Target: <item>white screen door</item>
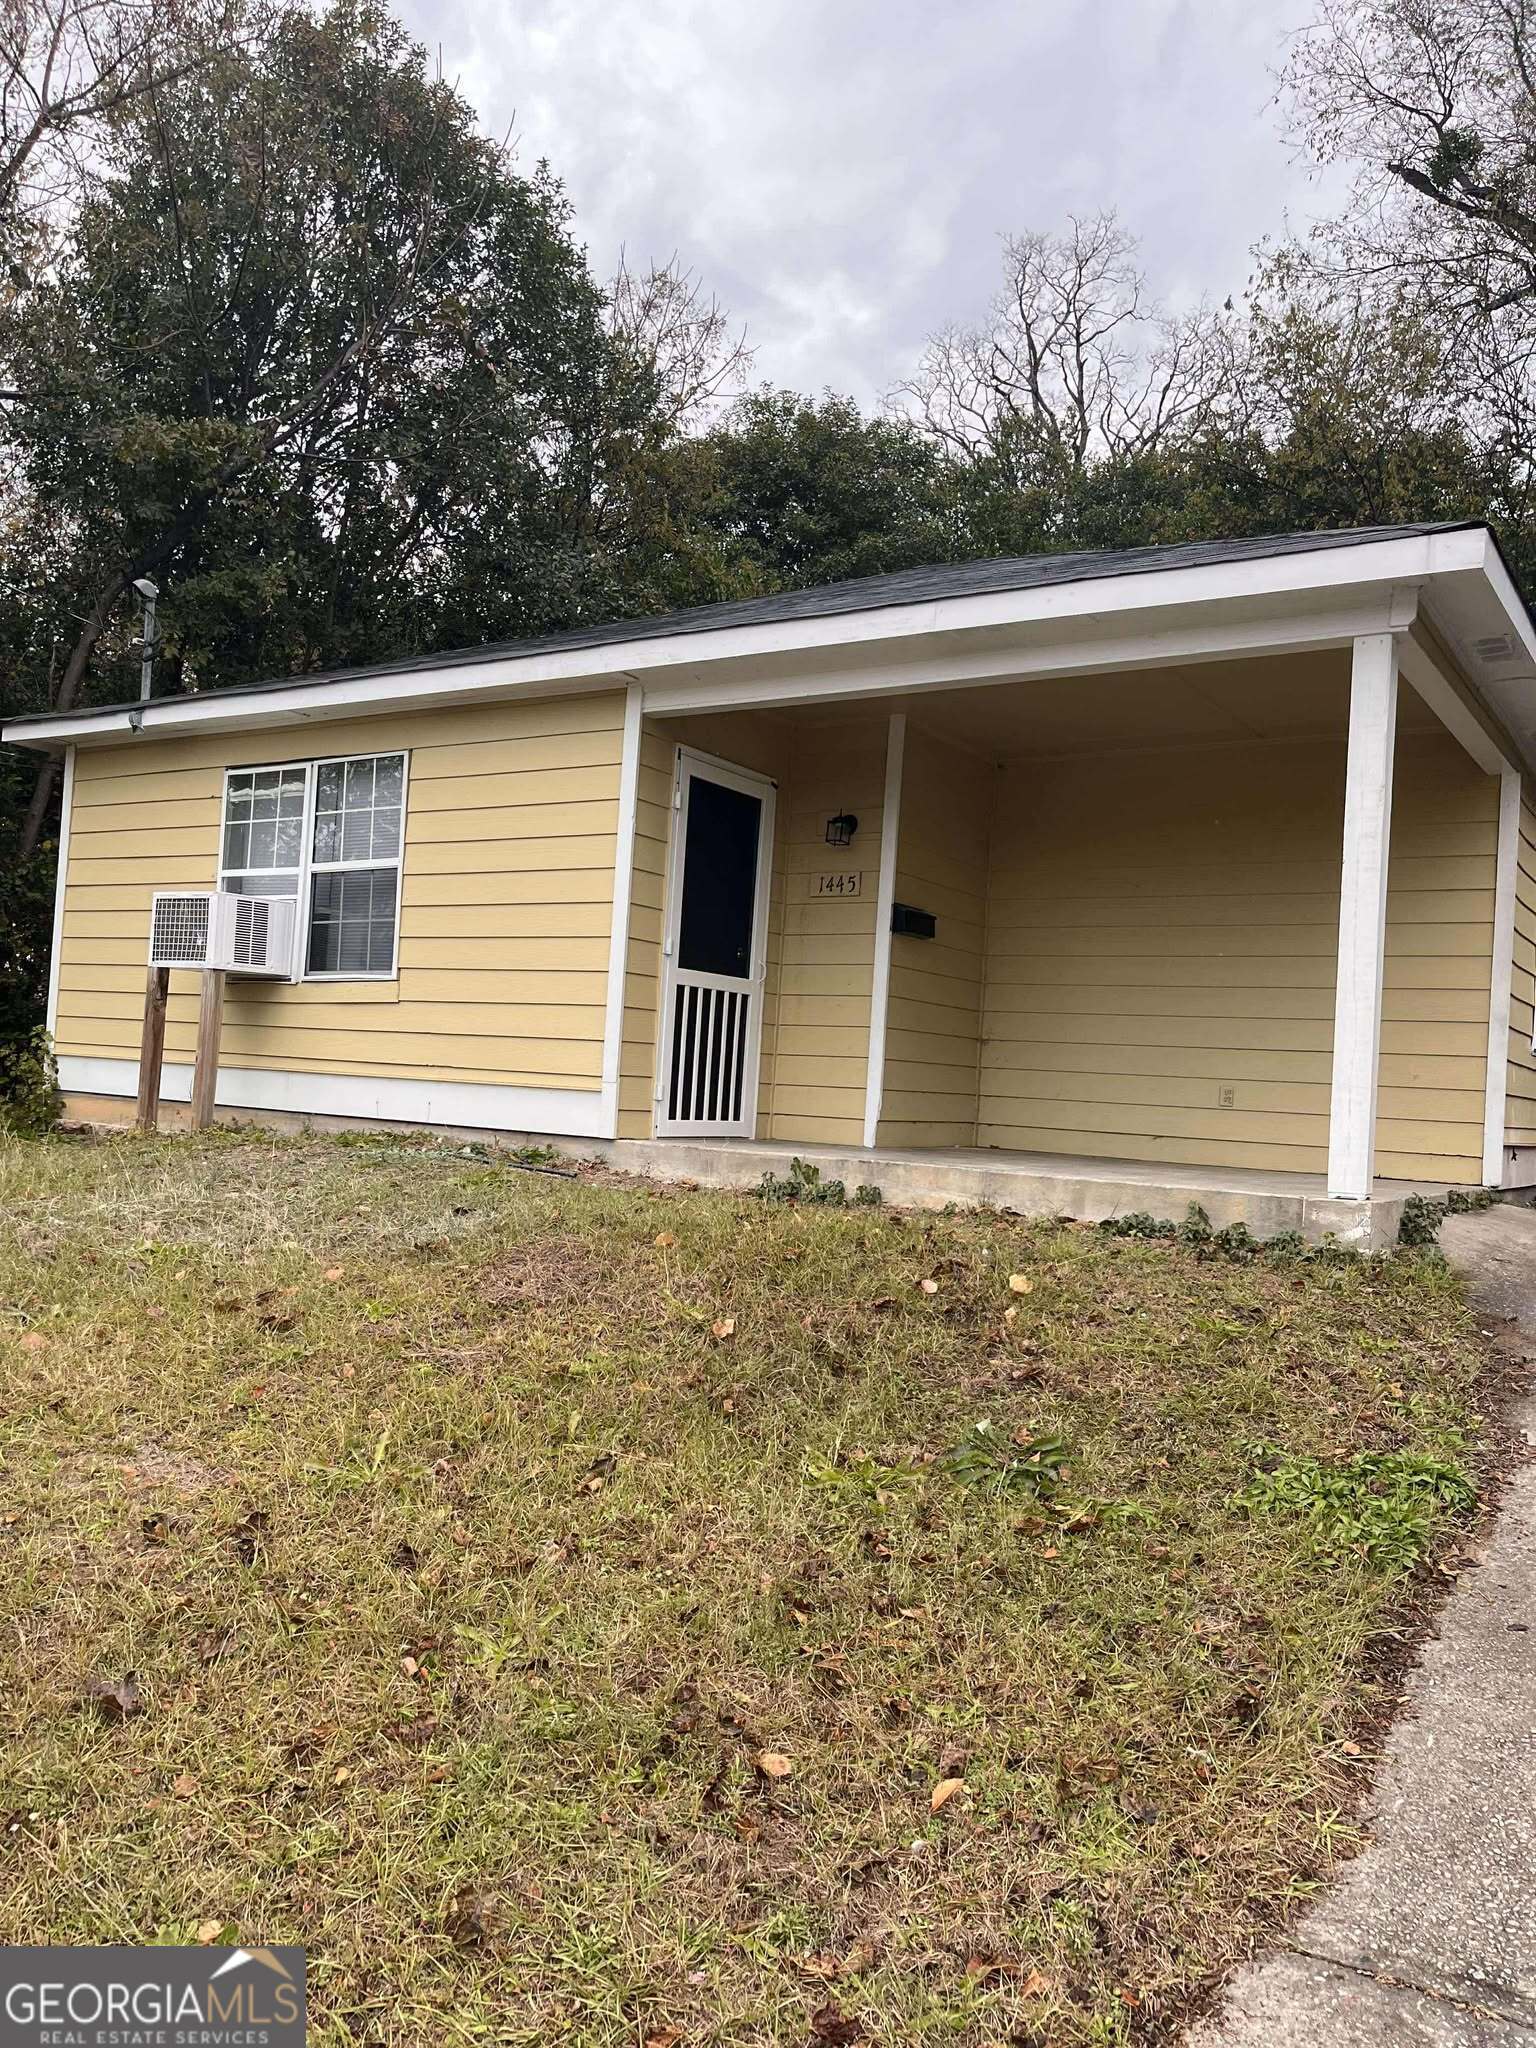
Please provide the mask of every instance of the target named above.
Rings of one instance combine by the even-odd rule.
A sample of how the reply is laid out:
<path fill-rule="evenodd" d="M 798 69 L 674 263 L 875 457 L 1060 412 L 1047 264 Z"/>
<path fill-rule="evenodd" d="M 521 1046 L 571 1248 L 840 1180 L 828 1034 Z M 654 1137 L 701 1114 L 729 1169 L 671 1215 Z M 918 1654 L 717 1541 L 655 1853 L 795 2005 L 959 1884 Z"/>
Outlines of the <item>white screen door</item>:
<path fill-rule="evenodd" d="M 666 926 L 656 1130 L 659 1135 L 752 1135 L 755 1127 L 765 965 L 765 935 L 774 796 L 769 780 L 680 748 L 674 796 L 675 815 Z"/>

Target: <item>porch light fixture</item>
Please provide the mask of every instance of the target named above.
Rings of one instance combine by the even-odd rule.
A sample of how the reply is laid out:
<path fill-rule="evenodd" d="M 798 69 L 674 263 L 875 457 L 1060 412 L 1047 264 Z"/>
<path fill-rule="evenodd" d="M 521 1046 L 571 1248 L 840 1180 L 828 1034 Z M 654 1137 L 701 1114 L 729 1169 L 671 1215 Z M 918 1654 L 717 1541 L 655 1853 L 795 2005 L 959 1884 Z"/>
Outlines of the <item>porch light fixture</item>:
<path fill-rule="evenodd" d="M 859 820 L 856 816 L 846 812 L 842 812 L 828 819 L 825 836 L 827 845 L 834 847 L 844 847 L 851 843 L 858 829 Z"/>

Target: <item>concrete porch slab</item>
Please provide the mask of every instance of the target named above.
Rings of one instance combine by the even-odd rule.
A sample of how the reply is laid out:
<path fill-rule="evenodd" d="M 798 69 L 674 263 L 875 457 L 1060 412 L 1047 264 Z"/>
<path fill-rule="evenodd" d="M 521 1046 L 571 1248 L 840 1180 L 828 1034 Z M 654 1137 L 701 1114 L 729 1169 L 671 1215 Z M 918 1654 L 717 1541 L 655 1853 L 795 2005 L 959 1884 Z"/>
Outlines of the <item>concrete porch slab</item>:
<path fill-rule="evenodd" d="M 1174 1222 L 1182 1221 L 1191 1203 L 1199 1203 L 1217 1229 L 1240 1221 L 1261 1240 L 1295 1230 L 1312 1243 L 1331 1237 L 1362 1250 L 1384 1249 L 1396 1242 L 1405 1200 L 1415 1192 L 1438 1196 L 1445 1191 L 1430 1184 L 1382 1181 L 1369 1202 L 1330 1200 L 1323 1176 L 1087 1159 L 1080 1156 L 1012 1153 L 980 1149 L 934 1150 L 844 1147 L 725 1139 L 622 1140 L 594 1148 L 619 1170 L 725 1188 L 755 1188 L 765 1173 L 784 1174 L 795 1157 L 817 1166 L 823 1178 L 878 1187 L 886 1201 L 903 1207 L 994 1206 L 1032 1217 L 1067 1216 L 1091 1222 L 1140 1211 Z"/>

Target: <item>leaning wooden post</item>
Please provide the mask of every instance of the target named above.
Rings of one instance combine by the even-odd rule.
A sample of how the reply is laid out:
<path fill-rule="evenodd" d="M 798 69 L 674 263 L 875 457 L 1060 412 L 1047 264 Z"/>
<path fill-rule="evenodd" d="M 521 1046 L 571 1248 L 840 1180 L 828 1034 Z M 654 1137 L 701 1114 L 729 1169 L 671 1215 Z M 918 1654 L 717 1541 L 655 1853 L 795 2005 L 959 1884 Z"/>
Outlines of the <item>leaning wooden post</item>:
<path fill-rule="evenodd" d="M 169 979 L 169 968 L 152 965 L 148 969 L 140 1053 L 137 1104 L 137 1129 L 152 1134 L 157 1128 L 161 1086 Z"/>
<path fill-rule="evenodd" d="M 207 1128 L 213 1121 L 217 1080 L 224 996 L 225 974 L 223 970 L 208 970 L 203 973 L 191 1102 L 191 1128 L 195 1131 Z"/>

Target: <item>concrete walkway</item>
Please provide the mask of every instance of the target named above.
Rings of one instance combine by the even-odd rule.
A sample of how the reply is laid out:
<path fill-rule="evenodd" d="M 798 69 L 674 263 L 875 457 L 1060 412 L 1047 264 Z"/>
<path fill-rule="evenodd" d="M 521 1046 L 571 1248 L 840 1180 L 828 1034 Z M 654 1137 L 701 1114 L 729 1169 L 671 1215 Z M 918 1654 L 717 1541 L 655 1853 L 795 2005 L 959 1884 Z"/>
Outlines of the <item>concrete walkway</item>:
<path fill-rule="evenodd" d="M 1526 1460 L 1514 1472 L 1476 1569 L 1464 1572 L 1410 1682 L 1404 1713 L 1392 1729 L 1367 1813 L 1374 1840 L 1344 1871 L 1338 1886 L 1293 1928 L 1286 1951 L 1246 1966 L 1233 1980 L 1222 2013 L 1194 2030 L 1190 2048 L 1536 2048 L 1536 1460 Z M 1474 1301 L 1489 1321 L 1510 1319 L 1513 1357 L 1536 1356 L 1536 1211 L 1507 1206 L 1446 1220 L 1439 1242 L 1467 1276 Z M 1528 1390 L 1510 1420 L 1536 1447 L 1536 1397 Z"/>

